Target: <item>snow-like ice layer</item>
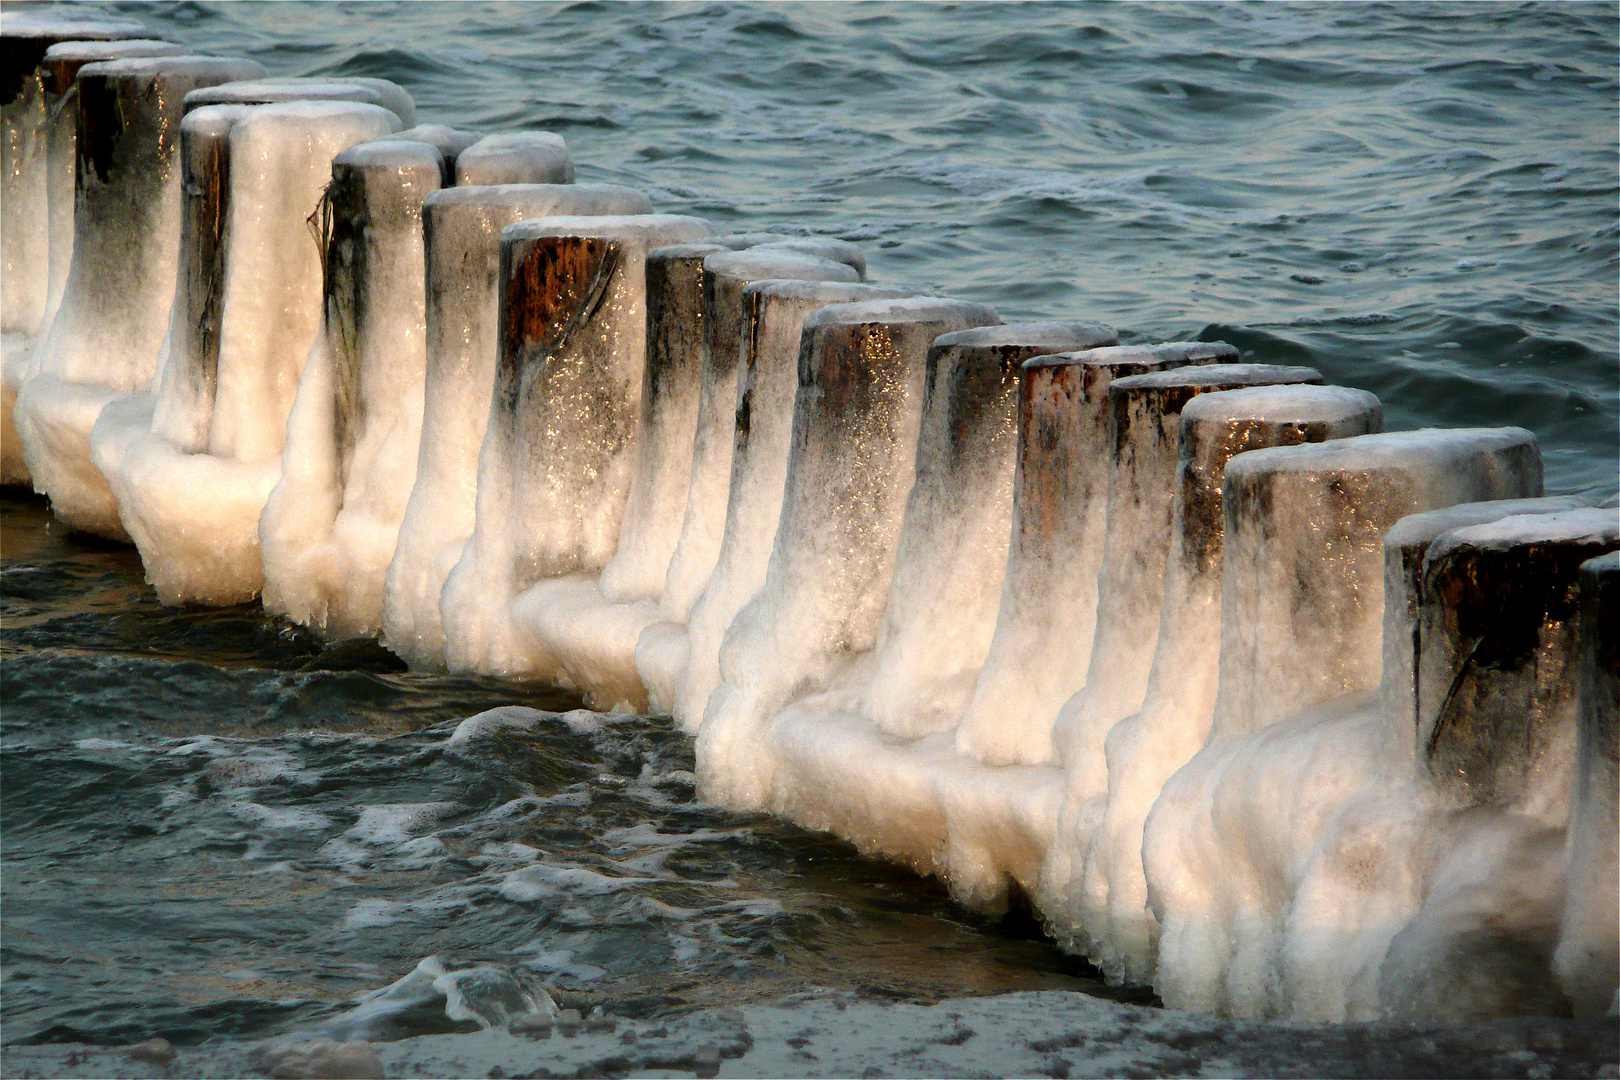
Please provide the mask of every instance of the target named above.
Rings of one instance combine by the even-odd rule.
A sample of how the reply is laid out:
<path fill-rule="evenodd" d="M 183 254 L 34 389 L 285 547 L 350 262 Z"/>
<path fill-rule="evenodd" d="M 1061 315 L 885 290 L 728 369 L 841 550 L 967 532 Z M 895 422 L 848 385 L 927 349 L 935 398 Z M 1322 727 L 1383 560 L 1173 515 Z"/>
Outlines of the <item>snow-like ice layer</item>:
<path fill-rule="evenodd" d="M 426 143 L 435 147 L 442 157 L 443 167 L 441 187 L 454 186 L 458 156 L 484 137 L 475 132 L 469 132 L 437 124 L 420 124 L 398 133 L 395 138 L 409 141 Z"/>
<path fill-rule="evenodd" d="M 662 618 L 682 622 L 711 572 L 724 521 L 742 354 L 750 347 L 751 321 L 743 290 L 753 281 L 767 279 L 855 281 L 858 273 L 847 264 L 809 255 L 776 243 L 713 253 L 705 257 L 701 270 L 703 344 L 692 442 L 686 447 L 688 481 L 680 529 L 661 582 L 648 570 L 642 589 L 634 589 L 622 564 L 608 563 L 597 586 L 587 577 L 573 576 L 539 584 L 524 597 L 520 616 L 528 632 L 555 658 L 564 683 L 582 690 L 590 702 L 644 711 L 649 703 L 636 663 L 637 642 L 645 626 Z"/>
<path fill-rule="evenodd" d="M 1054 750 L 1067 775 L 1071 803 L 1100 794 L 1107 784 L 1103 742 L 1115 723 L 1138 710 L 1144 698 L 1159 631 L 1168 560 L 1173 542 L 1172 523 L 1183 405 L 1201 394 L 1254 386 L 1320 384 L 1323 376 L 1312 368 L 1252 364 L 1220 364 L 1138 375 L 1115 381 L 1107 391 L 1113 447 L 1110 456 L 1105 534 L 1099 575 L 1096 626 L 1085 684 L 1060 710 L 1053 729 Z"/>
<path fill-rule="evenodd" d="M 750 337 L 739 374 L 735 429 L 723 535 L 713 573 L 685 623 L 654 622 L 643 630 L 636 646 L 636 664 L 656 711 L 669 711 L 685 731 L 696 732 L 711 692 L 719 685 L 719 651 L 726 628 L 763 584 L 780 514 L 788 463 L 804 320 L 812 311 L 835 304 L 915 295 L 912 291 L 843 282 L 760 281 L 743 290 L 751 313 Z M 665 671 L 680 673 L 676 686 L 663 685 L 657 676 Z"/>
<path fill-rule="evenodd" d="M 512 605 L 527 588 L 547 578 L 600 571 L 616 548 L 633 465 L 646 344 L 645 258 L 652 248 L 700 239 L 712 232 L 707 223 L 691 216 L 647 215 L 539 218 L 506 227 L 501 238 L 499 331 L 494 387 L 486 433 L 479 457 L 474 531 L 444 585 L 440 602 L 448 666 L 453 670 L 557 678 L 557 664 Z"/>
<path fill-rule="evenodd" d="M 353 76 L 325 76 L 303 77 L 278 76 L 245 79 L 228 84 L 200 89 L 187 94 L 184 105 L 186 110 L 213 104 L 272 104 L 303 100 L 344 101 L 376 105 L 393 112 L 399 119 L 401 129 L 415 125 L 415 104 L 409 93 L 392 81 L 375 77 Z"/>
<path fill-rule="evenodd" d="M 1425 553 L 1414 649 L 1417 758 L 1446 799 L 1460 806 L 1517 806 L 1535 788 L 1567 807 L 1579 696 L 1576 583 L 1580 564 L 1620 546 L 1620 518 L 1612 509 L 1580 508 L 1548 514 L 1510 517 L 1460 528 L 1436 540 Z"/>
<path fill-rule="evenodd" d="M 130 398 L 105 411 L 91 438 L 96 463 L 116 496 L 120 519 L 140 550 L 146 573 L 164 602 L 238 603 L 257 596 L 264 582 L 258 525 L 265 500 L 279 476 L 288 420 L 302 371 L 320 326 L 324 254 L 310 241 L 307 220 L 323 207 L 334 156 L 357 143 L 399 131 L 399 117 L 378 105 L 303 101 L 252 107 L 218 106 L 196 110 L 186 122 L 201 136 L 212 116 L 216 135 L 202 151 L 217 153 L 213 174 L 224 183 L 224 229 L 214 241 L 206 218 L 194 221 L 189 264 L 173 306 L 183 321 L 174 325 L 156 394 Z M 194 187 L 188 196 L 203 201 L 220 198 L 219 180 Z M 190 332 L 190 318 L 197 318 L 201 333 Z"/>
<path fill-rule="evenodd" d="M 455 169 L 457 186 L 482 186 L 519 183 L 572 184 L 575 179 L 575 169 L 564 138 L 551 132 L 531 131 L 486 135 L 457 155 Z"/>
<path fill-rule="evenodd" d="M 1458 937 L 1445 930 L 1470 903 L 1480 912 L 1542 910 L 1552 853 L 1546 825 L 1521 816 L 1514 822 L 1447 816 L 1414 768 L 1411 738 L 1397 739 L 1378 708 L 1386 559 L 1381 537 L 1402 517 L 1459 502 L 1537 496 L 1541 485 L 1540 455 L 1530 433 L 1511 428 L 1394 432 L 1246 452 L 1228 462 L 1223 493 L 1224 547 L 1218 687 L 1208 742 L 1164 786 L 1145 822 L 1142 850 L 1149 909 L 1160 929 L 1155 987 L 1171 1007 L 1249 1017 L 1366 1019 L 1382 1013 L 1433 1014 L 1410 974 L 1428 965 L 1435 985 L 1463 992 L 1441 975 L 1465 973 Z M 1528 983 L 1503 969 L 1454 1006 L 1463 1016 Z M 1481 880 L 1475 869 L 1502 866 L 1505 858 L 1531 871 Z"/>
<path fill-rule="evenodd" d="M 212 57 L 176 56 L 96 62 L 79 71 L 78 186 L 71 267 L 58 311 L 39 342 L 15 406 L 15 422 L 35 488 L 49 496 L 58 515 L 70 525 L 115 538 L 126 539 L 111 492 L 90 459 L 89 434 L 103 406 L 115 397 L 145 391 L 157 370 L 177 275 L 181 189 L 177 132 L 181 119 L 181 99 L 188 90 L 263 73 L 263 67 L 251 61 Z M 34 275 L 47 278 L 49 268 L 41 261 Z"/>
<path fill-rule="evenodd" d="M 1026 360 L 1020 382 L 1011 539 L 994 634 L 969 707 L 955 738 L 959 752 L 992 765 L 1037 764 L 1052 760 L 1052 724 L 1062 705 L 1083 685 L 1093 637 L 1105 529 L 1111 444 L 1107 389 L 1114 379 L 1185 366 L 1236 361 L 1237 349 L 1223 343 L 1180 342 L 1153 346 L 1117 346 Z"/>
<path fill-rule="evenodd" d="M 834 305 L 811 313 L 804 321 L 800 379 L 781 515 L 765 582 L 726 631 L 720 655 L 721 683 L 710 700 L 698 736 L 698 776 L 704 797 L 734 807 L 761 807 L 770 793 L 775 764 L 766 729 L 772 717 L 798 697 L 827 688 L 854 657 L 874 647 L 893 574 L 905 501 L 914 480 L 929 348 L 939 335 L 1000 322 L 992 310 L 981 305 L 929 298 L 903 298 Z"/>
<path fill-rule="evenodd" d="M 46 222 L 47 273 L 44 278 L 45 298 L 41 317 L 33 328 L 13 329 L 10 324 L 15 310 L 10 299 L 5 300 L 4 346 L 0 351 L 0 484 L 28 484 L 30 477 L 13 416 L 18 388 L 33 370 L 34 351 L 41 330 L 48 328 L 60 304 L 71 263 L 74 223 L 76 144 L 78 109 L 77 73 L 85 64 L 112 59 L 180 55 L 187 51 L 180 45 L 149 39 L 64 41 L 48 46 L 35 74 L 25 79 L 21 96 L 0 110 L 5 113 L 5 214 L 0 220 L 8 248 L 16 241 L 13 232 L 29 232 L 40 221 Z M 3 274 L 7 291 L 40 285 L 39 265 L 30 263 L 25 273 L 8 257 Z M 25 193 L 12 187 L 32 185 L 26 176 L 43 167 L 46 217 L 34 218 Z"/>
<path fill-rule="evenodd" d="M 417 471 L 385 581 L 383 609 L 383 641 L 416 668 L 443 668 L 445 645 L 440 609 L 441 587 L 474 529 L 479 452 L 487 429 L 496 368 L 501 229 L 522 220 L 552 215 L 635 214 L 651 210 L 645 194 L 612 184 L 470 186 L 446 189 L 430 194 L 423 204 L 426 274 L 426 367 Z"/>
<path fill-rule="evenodd" d="M 1383 411 L 1376 397 L 1364 391 L 1329 386 L 1271 385 L 1202 394 L 1182 406 L 1171 527 L 1156 639 L 1141 708 L 1112 727 L 1106 734 L 1106 793 L 1097 794 L 1082 786 L 1071 787 L 1058 826 L 1059 840 L 1042 872 L 1038 901 L 1049 925 L 1068 946 L 1086 952 L 1112 980 L 1149 985 L 1153 974 L 1152 925 L 1146 913 L 1146 886 L 1141 867 L 1142 827 L 1153 800 L 1167 779 L 1205 743 L 1213 713 L 1218 666 L 1223 554 L 1222 484 L 1228 460 L 1253 449 L 1381 432 Z M 1135 381 L 1119 380 L 1111 393 Z"/>
<path fill-rule="evenodd" d="M 265 561 L 264 606 L 334 637 L 376 635 L 382 627 L 384 582 L 416 473 L 422 424 L 426 347 L 422 205 L 428 195 L 439 188 L 445 173 L 441 147 L 467 146 L 468 135 L 445 128 L 418 128 L 356 146 L 334 158 L 323 328 L 304 370 L 290 420 L 281 481 L 267 502 L 259 525 Z M 518 182 L 534 173 L 531 162 L 519 153 L 483 163 L 482 175 L 501 182 Z"/>
<path fill-rule="evenodd" d="M 1620 1003 L 1620 899 L 1620 855 L 1617 851 L 1617 800 L 1620 796 L 1620 627 L 1620 552 L 1587 561 L 1580 569 L 1580 701 L 1578 717 L 1575 788 L 1569 829 L 1567 881 L 1554 968 L 1561 986 L 1571 1002 L 1575 1016 L 1583 1018 L 1615 1014 Z"/>

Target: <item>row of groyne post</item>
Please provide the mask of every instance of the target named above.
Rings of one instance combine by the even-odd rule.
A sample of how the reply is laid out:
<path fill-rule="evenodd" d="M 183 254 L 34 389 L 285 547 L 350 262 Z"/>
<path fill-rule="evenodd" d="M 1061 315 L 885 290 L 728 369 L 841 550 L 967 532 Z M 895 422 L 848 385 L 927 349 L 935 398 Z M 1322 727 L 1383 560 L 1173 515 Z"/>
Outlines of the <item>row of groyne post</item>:
<path fill-rule="evenodd" d="M 1118 982 L 1154 987 L 1169 1006 L 1244 1017 L 1341 1020 L 1613 1012 L 1617 979 L 1617 509 L 1545 493 L 1536 438 L 1518 426 L 1385 432 L 1379 399 L 1306 368 L 1248 362 L 1223 342 L 1127 343 L 1091 317 L 1005 324 L 989 306 L 869 281 L 862 251 L 835 238 L 724 232 L 619 185 L 578 183 L 565 141 L 547 132 L 484 135 L 416 122 L 409 94 L 380 78 L 273 79 L 254 61 L 194 55 L 131 24 L 6 14 L 4 22 L 4 483 L 33 485 L 71 527 L 134 544 L 163 602 L 223 605 L 251 600 L 332 638 L 375 636 L 414 667 L 542 680 L 579 691 L 593 708 L 666 715 L 696 739 L 699 795 L 734 809 L 770 811 L 943 879 L 964 904 L 989 913 L 1028 902 L 1055 936 Z"/>

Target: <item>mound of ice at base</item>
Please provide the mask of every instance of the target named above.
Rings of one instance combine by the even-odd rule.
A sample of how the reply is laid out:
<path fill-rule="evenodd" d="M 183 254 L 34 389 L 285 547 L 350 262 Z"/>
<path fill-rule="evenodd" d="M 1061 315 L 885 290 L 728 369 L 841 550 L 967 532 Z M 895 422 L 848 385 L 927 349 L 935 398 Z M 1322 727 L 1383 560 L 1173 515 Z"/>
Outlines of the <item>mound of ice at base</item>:
<path fill-rule="evenodd" d="M 445 641 L 439 601 L 444 583 L 474 529 L 479 453 L 488 425 L 496 369 L 500 235 L 505 226 L 536 217 L 647 213 L 652 209 L 645 195 L 629 188 L 600 184 L 461 186 L 434 192 L 424 200 L 426 285 L 424 390 L 416 471 L 383 586 L 383 643 L 417 669 L 442 669 L 445 663 Z"/>
<path fill-rule="evenodd" d="M 136 38 L 120 40 L 62 41 L 48 46 L 35 72 L 26 79 L 22 97 L 3 107 L 5 133 L 3 174 L 7 183 L 1 198 L 7 210 L 0 223 L 7 252 L 1 277 L 6 278 L 0 366 L 0 484 L 27 484 L 31 478 L 14 420 L 15 400 L 22 382 L 32 373 L 39 332 L 49 326 L 59 308 L 66 286 L 73 246 L 78 105 L 77 73 L 83 66 L 104 60 L 182 55 L 185 47 L 164 41 Z M 22 313 L 10 297 L 13 290 L 44 284 L 43 314 L 34 327 L 14 329 Z M 41 241 L 35 226 L 45 221 L 49 271 L 42 283 L 34 262 L 37 246 L 21 253 L 18 244 L 36 245 Z M 42 219 L 28 203 L 36 191 L 32 174 L 41 168 L 47 214 Z M 26 193 L 13 190 L 17 186 L 28 186 Z"/>
<path fill-rule="evenodd" d="M 572 573 L 599 571 L 614 553 L 629 489 L 646 346 L 645 259 L 651 248 L 701 239 L 712 231 L 706 222 L 689 216 L 645 215 L 540 218 L 507 227 L 501 239 L 501 329 L 488 425 L 480 455 L 474 532 L 444 585 L 440 603 L 449 668 L 492 674 L 556 678 L 558 664 L 515 615 L 512 602 L 535 582 Z"/>
<path fill-rule="evenodd" d="M 181 98 L 193 88 L 260 74 L 264 68 L 251 61 L 209 57 L 172 56 L 99 62 L 83 66 L 78 75 L 80 120 L 89 145 L 80 145 L 73 256 L 60 307 L 37 346 L 16 401 L 14 417 L 34 486 L 51 498 L 54 511 L 69 525 L 116 539 L 126 539 L 111 492 L 90 459 L 89 434 L 104 404 L 116 397 L 145 391 L 157 370 L 175 288 L 179 248 L 180 146 L 172 134 L 181 121 Z"/>
<path fill-rule="evenodd" d="M 588 701 L 643 712 L 648 703 L 636 662 L 637 643 L 644 629 L 661 617 L 685 619 L 697 590 L 708 580 L 723 523 L 737 412 L 738 374 L 754 341 L 745 290 L 754 280 L 821 280 L 854 284 L 858 275 L 851 265 L 798 251 L 791 240 L 714 252 L 704 258 L 698 283 L 702 291 L 701 322 L 704 341 L 695 387 L 697 400 L 691 444 L 678 452 L 688 455 L 687 486 L 679 520 L 667 523 L 677 538 L 662 567 L 646 566 L 646 552 L 623 548 L 626 537 L 633 541 L 646 529 L 661 526 L 630 515 L 640 509 L 634 482 L 620 539 L 620 551 L 603 569 L 599 582 L 579 574 L 541 582 L 522 594 L 514 615 L 556 661 L 563 682 L 584 692 Z"/>
<path fill-rule="evenodd" d="M 279 476 L 288 414 L 321 317 L 322 259 L 307 238 L 307 208 L 321 206 L 334 157 L 349 146 L 399 130 L 398 116 L 375 105 L 305 101 L 252 107 L 210 106 L 187 119 L 236 116 L 228 135 L 230 174 L 218 309 L 218 351 L 173 348 L 191 339 L 189 326 L 175 327 L 158 394 L 119 403 L 105 412 L 91 438 L 97 463 L 116 496 L 120 518 L 140 551 L 146 572 L 164 602 L 238 603 L 255 597 L 264 583 L 257 525 L 267 497 Z"/>
<path fill-rule="evenodd" d="M 446 128 L 415 129 L 358 145 L 335 157 L 327 200 L 331 217 L 323 324 L 301 378 L 290 420 L 281 478 L 267 501 L 259 524 L 265 569 L 264 606 L 333 637 L 375 636 L 382 627 L 384 583 L 416 473 L 421 436 L 426 353 L 425 264 L 421 206 L 448 173 L 492 142 Z M 519 140 L 501 139 L 475 170 L 481 177 L 502 183 L 566 174 L 567 151 L 555 136 L 536 131 Z"/>

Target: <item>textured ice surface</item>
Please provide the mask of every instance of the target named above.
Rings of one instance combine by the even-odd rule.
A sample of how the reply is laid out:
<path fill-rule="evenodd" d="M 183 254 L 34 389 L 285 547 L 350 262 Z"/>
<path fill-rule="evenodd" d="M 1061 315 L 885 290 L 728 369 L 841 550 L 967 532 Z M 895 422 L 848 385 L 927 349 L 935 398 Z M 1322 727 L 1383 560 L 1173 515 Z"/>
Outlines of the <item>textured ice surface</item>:
<path fill-rule="evenodd" d="M 1568 875 L 1554 968 L 1577 1017 L 1615 1016 L 1620 999 L 1620 958 L 1616 929 L 1620 916 L 1620 859 L 1617 855 L 1617 795 L 1620 791 L 1620 641 L 1620 552 L 1588 561 L 1580 569 L 1580 613 L 1579 617 L 1580 677 L 1575 786 L 1568 840 Z"/>
<path fill-rule="evenodd" d="M 1196 364 L 1236 361 L 1238 351 L 1223 343 L 1183 342 L 1152 346 L 1118 346 L 1032 359 L 1025 363 L 1019 389 L 1018 444 L 1014 481 L 1011 541 L 994 634 L 968 710 L 957 731 L 959 750 L 990 764 L 1038 764 L 1052 759 L 1052 724 L 1063 703 L 1083 685 L 1093 637 L 1106 518 L 1111 441 L 1107 390 L 1113 379 Z"/>
<path fill-rule="evenodd" d="M 1248 364 L 1217 364 L 1142 374 L 1115 381 L 1108 389 L 1111 435 L 1106 526 L 1098 584 L 1096 626 L 1085 686 L 1061 708 L 1053 728 L 1054 747 L 1068 777 L 1071 801 L 1099 794 L 1107 783 L 1102 744 L 1112 726 L 1141 707 L 1159 631 L 1167 562 L 1170 554 L 1182 407 L 1200 394 L 1253 386 L 1321 383 L 1321 373 L 1309 368 Z"/>
<path fill-rule="evenodd" d="M 166 604 L 193 600 L 217 604 L 239 603 L 258 595 L 263 583 L 258 524 L 265 500 L 279 475 L 289 412 L 321 320 L 322 254 L 309 238 L 307 219 L 322 206 L 334 156 L 352 145 L 399 130 L 398 116 L 375 105 L 314 100 L 192 114 L 215 117 L 229 132 L 211 144 L 228 159 L 228 184 L 188 189 L 188 199 L 223 198 L 224 225 L 208 260 L 208 221 L 194 221 L 192 260 L 173 305 L 183 317 L 170 331 L 170 345 L 155 395 L 127 398 L 105 413 L 91 439 L 97 464 L 116 497 L 120 518 L 139 549 L 148 577 Z M 202 334 L 191 334 L 191 318 L 200 316 Z"/>
<path fill-rule="evenodd" d="M 390 81 L 377 78 L 322 76 L 318 77 L 287 77 L 243 80 L 194 90 L 187 94 L 184 103 L 185 111 L 214 104 L 272 104 L 306 100 L 340 101 L 375 105 L 387 109 L 398 117 L 401 127 L 408 127 L 415 123 L 415 105 L 406 91 Z"/>
<path fill-rule="evenodd" d="M 265 606 L 336 637 L 378 634 L 382 627 L 384 582 L 418 466 L 426 361 L 426 328 L 422 204 L 445 177 L 444 149 L 465 155 L 484 143 L 447 127 L 415 128 L 357 146 L 334 158 L 323 329 L 305 367 L 291 419 L 282 477 L 260 520 L 266 575 Z M 519 182 L 534 174 L 533 163 L 520 152 L 491 156 L 479 166 L 483 176 L 499 182 Z"/>
<path fill-rule="evenodd" d="M 599 586 L 585 576 L 571 576 L 539 584 L 524 597 L 521 615 L 528 629 L 556 660 L 567 684 L 584 692 L 589 703 L 644 711 L 648 704 L 636 658 L 637 641 L 645 627 L 661 618 L 683 622 L 697 591 L 706 585 L 719 545 L 726 510 L 730 457 L 736 422 L 738 376 L 752 341 L 752 322 L 744 291 L 756 279 L 855 281 L 859 274 L 847 263 L 805 254 L 788 242 L 776 241 L 740 249 L 721 249 L 703 257 L 695 283 L 701 291 L 700 346 L 691 440 L 677 451 L 686 457 L 687 488 L 681 500 L 680 525 L 662 574 L 646 564 L 644 551 L 624 551 L 604 568 Z M 639 533 L 640 515 L 633 490 L 623 530 Z"/>
<path fill-rule="evenodd" d="M 567 184 L 574 182 L 575 174 L 571 157 L 563 137 L 549 132 L 534 131 L 486 135 L 457 155 L 455 166 L 456 184 L 462 186 L 526 183 Z"/>
<path fill-rule="evenodd" d="M 852 658 L 874 646 L 893 573 L 905 501 L 913 482 L 930 344 L 941 334 L 999 322 L 993 311 L 980 305 L 927 298 L 869 300 L 820 308 L 805 319 L 799 386 L 781 516 L 764 584 L 727 629 L 720 655 L 721 684 L 709 701 L 698 737 L 699 786 L 706 797 L 736 807 L 760 807 L 770 794 L 775 765 L 765 729 L 772 716 L 796 698 L 827 687 Z"/>
<path fill-rule="evenodd" d="M 685 730 L 696 731 L 710 695 L 719 683 L 719 650 L 727 626 L 763 583 L 780 513 L 788 464 L 803 323 L 809 312 L 835 304 L 912 295 L 909 291 L 843 282 L 758 281 L 743 291 L 751 314 L 750 342 L 742 355 L 724 526 L 714 570 L 685 622 L 657 621 L 644 629 L 636 647 L 637 667 L 656 710 L 669 711 Z"/>
<path fill-rule="evenodd" d="M 102 60 L 184 54 L 183 46 L 149 39 L 62 41 L 48 46 L 36 72 L 25 76 L 20 96 L 0 109 L 4 114 L 4 198 L 6 213 L 0 223 L 8 253 L 3 273 L 6 288 L 4 342 L 0 358 L 0 484 L 25 484 L 30 478 L 13 415 L 18 388 L 31 371 L 40 331 L 48 327 L 61 303 L 71 263 L 74 226 L 76 143 L 79 109 L 76 76 L 82 66 Z M 16 307 L 12 292 L 42 287 L 45 291 L 42 314 L 33 328 L 12 325 L 35 299 L 30 292 L 28 304 Z M 43 224 L 47 231 L 43 239 L 47 250 L 48 272 L 41 280 L 36 247 L 30 247 L 25 260 L 14 249 L 21 241 L 34 246 L 41 242 L 36 226 Z M 35 193 L 34 171 L 43 169 L 44 208 L 30 204 Z"/>
<path fill-rule="evenodd" d="M 1113 979 L 1139 985 L 1151 984 L 1153 971 L 1152 926 L 1146 911 L 1146 886 L 1141 867 L 1142 825 L 1164 781 L 1205 743 L 1213 713 L 1218 668 L 1223 554 L 1222 482 L 1228 460 L 1252 449 L 1374 433 L 1382 429 L 1382 409 L 1374 396 L 1364 391 L 1328 386 L 1272 385 L 1205 393 L 1182 406 L 1168 556 L 1153 655 L 1141 708 L 1106 732 L 1106 791 L 1099 794 L 1082 785 L 1071 786 L 1037 896 L 1051 927 L 1072 946 L 1085 951 Z"/>
<path fill-rule="evenodd" d="M 1149 908 L 1159 927 L 1156 989 L 1174 1007 L 1254 1017 L 1369 1018 L 1380 1014 L 1433 1015 L 1437 1001 L 1422 999 L 1405 973 L 1431 966 L 1431 988 L 1448 984 L 1447 949 L 1459 941 L 1443 913 L 1461 896 L 1502 911 L 1505 897 L 1480 890 L 1470 869 L 1516 858 L 1526 873 L 1497 878 L 1507 891 L 1528 883 L 1516 906 L 1527 913 L 1546 906 L 1533 893 L 1557 886 L 1548 876 L 1549 838 L 1538 823 L 1445 819 L 1429 787 L 1415 776 L 1410 740 L 1395 739 L 1377 707 L 1383 614 L 1383 536 L 1401 517 L 1454 503 L 1540 494 L 1540 458 L 1529 432 L 1510 429 L 1435 430 L 1371 435 L 1241 453 L 1228 464 L 1223 498 L 1225 567 L 1222 585 L 1220 675 L 1210 739 L 1166 784 L 1146 821 L 1142 850 Z M 1504 969 L 1455 1013 L 1489 1015 L 1536 983 Z M 1434 913 L 1429 931 L 1408 926 L 1426 893 Z M 1408 947 L 1391 950 L 1404 927 Z"/>
<path fill-rule="evenodd" d="M 529 630 L 525 604 L 514 614 L 513 601 L 537 582 L 567 574 L 599 572 L 615 550 L 629 489 L 646 347 L 645 259 L 649 249 L 703 238 L 713 230 L 698 218 L 652 215 L 541 218 L 508 226 L 501 238 L 500 322 L 494 391 L 479 461 L 474 531 L 444 586 L 440 601 L 449 667 L 492 674 L 558 677 L 557 662 Z"/>
<path fill-rule="evenodd" d="M 207 57 L 177 56 L 97 62 L 79 69 L 78 185 L 73 256 L 60 307 L 37 347 L 16 403 L 15 421 L 36 489 L 50 496 L 55 512 L 72 526 L 115 538 L 126 538 L 110 489 L 90 460 L 89 434 L 103 406 L 113 398 L 147 390 L 157 369 L 175 289 L 179 240 L 181 99 L 188 90 L 263 73 L 253 61 Z M 49 278 L 43 260 L 33 276 Z"/>
<path fill-rule="evenodd" d="M 426 270 L 426 369 L 417 471 L 385 582 L 383 617 L 384 643 L 415 667 L 443 668 L 445 645 L 439 605 L 442 586 L 474 527 L 479 452 L 487 427 L 496 368 L 501 229 L 519 221 L 551 215 L 632 214 L 650 210 L 645 194 L 609 184 L 475 186 L 446 189 L 430 194 L 423 206 Z"/>

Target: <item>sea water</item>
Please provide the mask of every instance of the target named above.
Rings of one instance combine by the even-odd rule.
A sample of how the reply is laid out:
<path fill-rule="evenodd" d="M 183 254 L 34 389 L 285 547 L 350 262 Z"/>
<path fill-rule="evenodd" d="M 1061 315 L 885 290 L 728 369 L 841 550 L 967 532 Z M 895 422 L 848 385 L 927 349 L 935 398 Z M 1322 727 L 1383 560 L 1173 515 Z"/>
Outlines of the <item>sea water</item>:
<path fill-rule="evenodd" d="M 1300 364 L 1381 397 L 1388 429 L 1513 423 L 1540 438 L 1550 494 L 1613 487 L 1616 465 L 1615 9 L 1611 6 L 623 6 L 93 5 L 200 51 L 254 58 L 274 75 L 379 76 L 413 93 L 421 121 L 480 131 L 552 130 L 567 138 L 580 179 L 646 190 L 658 212 L 699 215 L 722 229 L 764 229 L 859 242 L 873 281 L 993 306 L 1003 319 L 1103 320 L 1127 343 L 1198 338 L 1233 342 L 1245 362 Z M 254 608 L 160 609 L 132 551 L 68 535 L 33 501 L 6 500 L 3 547 L 4 963 L 6 1041 L 260 1036 L 321 1023 L 434 954 L 452 968 L 484 963 L 626 1015 L 763 998 L 813 984 L 910 999 L 1102 983 L 1022 925 L 971 920 L 932 884 L 770 819 L 721 813 L 694 800 L 690 741 L 661 722 L 569 712 L 578 702 L 539 686 L 406 673 L 384 650 L 358 643 L 327 646 Z M 461 727 L 465 717 L 506 705 L 543 709 Z M 432 1011 L 411 1014 L 412 1031 L 453 1024 Z"/>

